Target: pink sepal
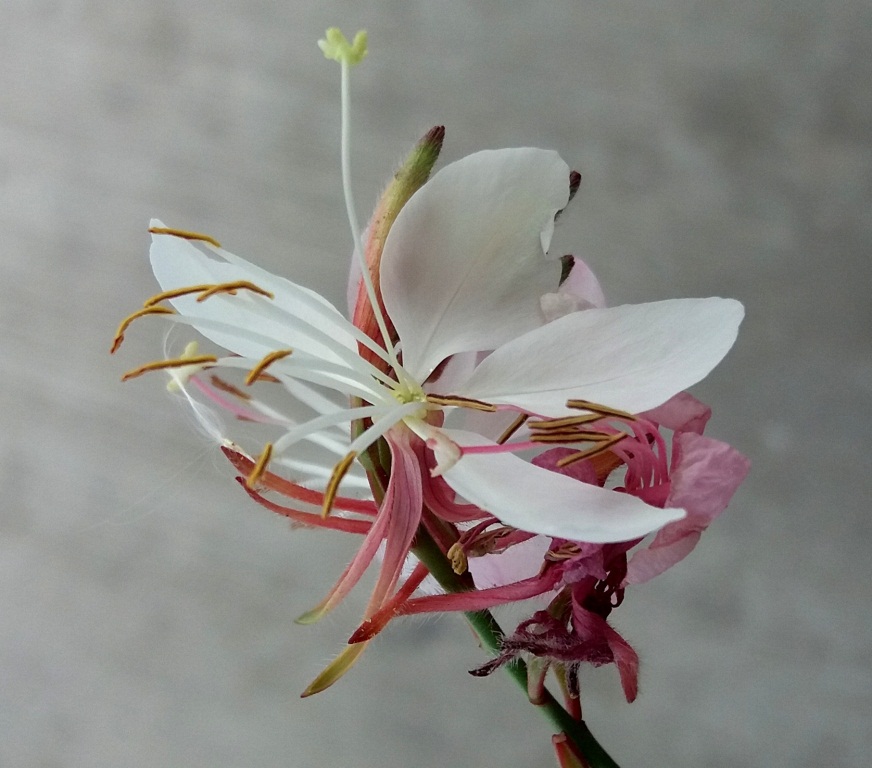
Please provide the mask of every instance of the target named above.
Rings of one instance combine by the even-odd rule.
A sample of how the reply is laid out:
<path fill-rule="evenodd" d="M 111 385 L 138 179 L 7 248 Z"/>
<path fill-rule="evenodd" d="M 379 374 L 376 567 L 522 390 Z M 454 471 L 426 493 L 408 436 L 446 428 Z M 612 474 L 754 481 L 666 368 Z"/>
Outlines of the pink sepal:
<path fill-rule="evenodd" d="M 325 518 L 319 513 L 301 511 L 272 502 L 256 491 L 248 487 L 244 477 L 236 477 L 237 480 L 249 497 L 265 508 L 275 513 L 288 518 L 300 525 L 310 527 L 316 527 L 358 534 L 366 534 L 372 526 L 372 522 L 368 520 L 360 520 L 345 518 L 336 515 L 332 515 Z"/>
<path fill-rule="evenodd" d="M 629 562 L 627 575 L 622 584 L 642 583 L 660 574 L 682 559 L 694 548 L 702 532 L 726 507 L 737 489 L 750 471 L 749 459 L 727 444 L 690 431 L 674 435 L 670 492 L 667 499 L 667 505 L 683 508 L 688 512 L 685 518 L 665 526 L 655 537 L 649 547 L 635 552 Z"/>
<path fill-rule="evenodd" d="M 678 432 L 694 432 L 701 435 L 712 414 L 711 408 L 687 392 L 680 392 L 661 405 L 640 415 L 668 429 Z"/>

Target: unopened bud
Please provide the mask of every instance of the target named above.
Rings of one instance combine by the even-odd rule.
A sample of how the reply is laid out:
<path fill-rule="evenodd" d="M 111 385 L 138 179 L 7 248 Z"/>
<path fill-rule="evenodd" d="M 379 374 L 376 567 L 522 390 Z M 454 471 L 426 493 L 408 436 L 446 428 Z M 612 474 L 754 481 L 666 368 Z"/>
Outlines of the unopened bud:
<path fill-rule="evenodd" d="M 435 126 L 422 137 L 408 155 L 383 193 L 376 208 L 368 228 L 368 236 L 365 245 L 365 261 L 370 273 L 378 301 L 382 302 L 380 291 L 380 262 L 385 242 L 397 215 L 410 198 L 427 180 L 439 156 L 445 136 L 444 126 Z M 366 289 L 362 282 L 358 286 L 357 297 L 353 312 L 353 323 L 375 340 L 380 340 L 373 310 L 366 294 Z M 361 348 L 361 355 L 375 364 L 379 364 L 378 358 L 368 350 Z M 394 330 L 387 317 L 389 330 L 394 336 Z"/>

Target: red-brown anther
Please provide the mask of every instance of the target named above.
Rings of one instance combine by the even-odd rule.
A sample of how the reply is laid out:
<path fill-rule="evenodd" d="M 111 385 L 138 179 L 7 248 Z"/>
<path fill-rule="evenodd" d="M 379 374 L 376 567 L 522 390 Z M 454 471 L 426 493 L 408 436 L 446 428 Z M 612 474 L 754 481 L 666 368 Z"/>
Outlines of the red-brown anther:
<path fill-rule="evenodd" d="M 246 377 L 245 384 L 250 386 L 264 376 L 265 369 L 277 361 L 285 358 L 291 355 L 294 350 L 288 349 L 276 350 L 265 355 L 250 371 Z"/>
<path fill-rule="evenodd" d="M 198 355 L 187 357 L 163 360 L 151 362 L 129 371 L 122 376 L 122 381 L 126 381 L 144 374 L 151 371 L 185 367 L 190 366 L 206 366 L 218 362 L 218 358 L 213 355 Z"/>
<path fill-rule="evenodd" d="M 441 406 L 451 406 L 460 407 L 487 412 L 496 412 L 497 409 L 495 405 L 482 401 L 456 395 L 443 395 L 429 394 L 424 397 L 428 403 Z"/>
<path fill-rule="evenodd" d="M 552 430 L 578 426 L 600 420 L 604 417 L 597 413 L 544 420 L 531 420 L 527 422 L 528 427 L 533 430 Z"/>
<path fill-rule="evenodd" d="M 516 418 L 504 431 L 496 441 L 499 444 L 505 444 L 527 421 L 530 418 L 528 414 L 521 413 Z"/>
<path fill-rule="evenodd" d="M 196 302 L 202 302 L 211 296 L 223 293 L 227 293 L 234 296 L 238 290 L 247 290 L 270 299 L 274 299 L 274 294 L 246 280 L 241 280 L 215 285 L 205 290 L 197 297 Z"/>
<path fill-rule="evenodd" d="M 196 300 L 200 302 L 214 295 L 225 293 L 235 295 L 238 290 L 247 290 L 270 299 L 274 298 L 273 294 L 248 281 L 242 280 L 218 284 L 201 284 L 176 288 L 159 293 L 144 302 L 144 307 L 148 308 L 167 300 L 193 294 L 200 294 Z"/>
<path fill-rule="evenodd" d="M 114 354 L 124 340 L 126 331 L 133 321 L 141 317 L 148 315 L 161 314 L 165 315 L 170 314 L 177 314 L 172 308 L 161 306 L 147 306 L 132 313 L 122 320 L 117 330 L 110 350 L 110 354 Z"/>
<path fill-rule="evenodd" d="M 181 239 L 203 241 L 208 243 L 218 248 L 221 247 L 220 243 L 215 239 L 208 235 L 191 231 L 164 227 L 150 227 L 149 232 L 153 234 L 158 234 L 169 235 L 181 238 Z"/>
<path fill-rule="evenodd" d="M 336 465 L 325 489 L 322 507 L 322 517 L 326 518 L 332 510 L 338 491 L 340 483 L 349 470 L 352 464 L 357 457 L 357 453 L 352 451 L 345 455 Z"/>
<path fill-rule="evenodd" d="M 262 452 L 245 481 L 246 488 L 254 489 L 266 471 L 268 465 L 272 455 L 272 449 L 273 447 L 271 443 L 266 443 Z"/>
<path fill-rule="evenodd" d="M 605 441 L 594 444 L 591 448 L 572 454 L 561 459 L 557 462 L 556 466 L 561 468 L 581 460 L 590 459 L 606 452 L 617 443 L 627 437 L 627 433 L 619 433 L 612 436 Z"/>
<path fill-rule="evenodd" d="M 242 400 L 251 400 L 252 396 L 238 388 L 216 375 L 212 375 L 210 378 L 211 383 L 216 389 L 232 395 Z"/>
<path fill-rule="evenodd" d="M 599 414 L 603 416 L 611 416 L 632 421 L 636 418 L 630 413 L 581 399 L 571 399 L 566 401 L 566 407 L 571 409 L 592 411 L 592 413 Z"/>
<path fill-rule="evenodd" d="M 602 433 L 593 431 L 577 430 L 558 430 L 554 431 L 537 432 L 531 435 L 531 441 L 541 443 L 562 443 L 595 442 L 600 443 L 611 439 L 612 435 L 608 433 Z"/>

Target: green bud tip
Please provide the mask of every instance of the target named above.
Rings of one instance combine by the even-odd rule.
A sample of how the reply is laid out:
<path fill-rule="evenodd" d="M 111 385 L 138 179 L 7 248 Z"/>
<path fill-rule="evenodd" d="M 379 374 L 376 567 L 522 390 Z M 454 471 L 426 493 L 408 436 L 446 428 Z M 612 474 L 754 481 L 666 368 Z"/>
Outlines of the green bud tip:
<path fill-rule="evenodd" d="M 363 30 L 357 32 L 351 44 L 337 27 L 326 29 L 325 38 L 318 41 L 319 46 L 326 58 L 352 66 L 359 64 L 367 54 L 367 33 Z"/>

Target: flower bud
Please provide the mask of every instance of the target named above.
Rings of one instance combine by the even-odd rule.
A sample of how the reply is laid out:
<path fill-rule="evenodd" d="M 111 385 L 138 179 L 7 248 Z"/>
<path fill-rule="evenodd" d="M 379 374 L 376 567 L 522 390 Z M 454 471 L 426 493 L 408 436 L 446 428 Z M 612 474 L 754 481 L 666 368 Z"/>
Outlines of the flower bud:
<path fill-rule="evenodd" d="M 445 134 L 444 126 L 436 126 L 426 133 L 411 151 L 386 188 L 374 212 L 367 230 L 365 249 L 365 261 L 369 269 L 382 314 L 386 319 L 392 340 L 396 341 L 394 328 L 384 309 L 380 289 L 379 269 L 382 252 L 389 232 L 401 209 L 411 197 L 426 181 L 440 154 Z M 356 298 L 353 307 L 353 323 L 376 341 L 382 341 L 375 319 L 373 310 L 360 277 L 352 271 L 352 279 L 357 281 Z M 378 366 L 381 362 L 368 350 L 361 348 L 361 354 Z"/>

